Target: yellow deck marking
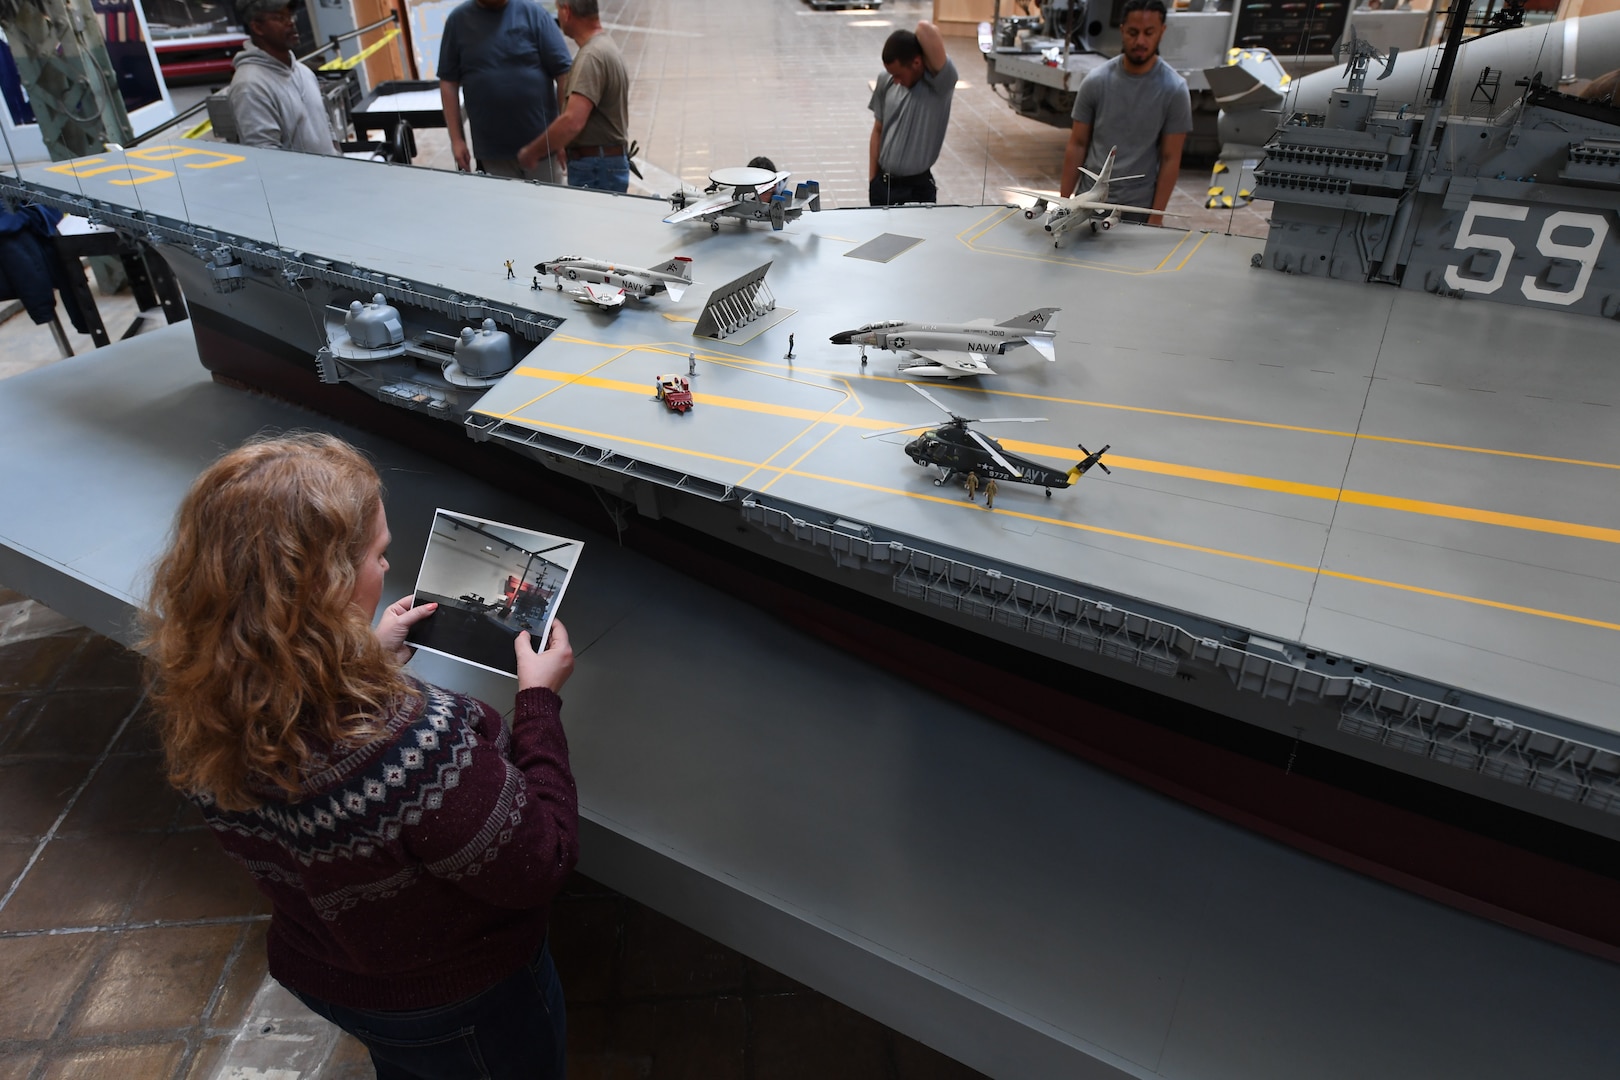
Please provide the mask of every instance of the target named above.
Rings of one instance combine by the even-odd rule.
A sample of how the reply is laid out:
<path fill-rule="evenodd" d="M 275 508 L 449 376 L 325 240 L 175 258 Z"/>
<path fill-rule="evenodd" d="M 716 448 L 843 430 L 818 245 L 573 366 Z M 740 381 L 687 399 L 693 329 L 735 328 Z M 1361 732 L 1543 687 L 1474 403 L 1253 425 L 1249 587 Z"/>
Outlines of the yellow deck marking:
<path fill-rule="evenodd" d="M 1473 596 L 1264 557 L 1004 508 L 992 512 L 1059 528 L 1218 557 L 1405 592 L 1600 629 L 1620 631 L 1620 623 Z M 757 465 L 756 470 L 875 492 L 982 513 L 982 508 L 958 498 L 906 490 L 846 478 L 800 471 L 795 468 Z M 546 422 L 534 422 L 536 426 L 597 439 L 609 444 L 618 442 L 739 465 L 756 465 L 744 460 Z"/>
<path fill-rule="evenodd" d="M 1180 411 L 1070 398 L 984 387 L 951 385 L 953 391 L 998 396 L 1114 411 L 1274 430 L 1458 452 L 1605 469 L 1620 470 L 1620 463 L 1605 462 L 1491 448 L 1378 435 Z M 897 377 L 887 381 L 906 382 Z"/>
<path fill-rule="evenodd" d="M 829 425 L 829 429 L 824 436 L 809 447 L 787 467 L 789 471 L 796 470 L 802 463 L 842 429 L 842 425 Z M 865 404 L 846 380 L 844 384 L 850 400 L 856 402 L 856 412 L 850 415 L 852 419 L 864 411 Z M 787 473 L 779 471 L 777 475 L 768 481 L 760 490 L 766 491 Z"/>
<path fill-rule="evenodd" d="M 1092 269 L 1110 273 L 1138 276 L 1181 271 L 1191 256 L 1211 234 L 1206 232 L 1199 234 L 1199 238 L 1179 264 L 1167 270 L 1165 265 L 1185 243 L 1196 234 L 1184 232 L 1182 237 L 1155 267 L 1147 268 L 1093 261 L 1077 258 L 1061 258 L 1003 247 L 979 246 L 980 239 L 1008 220 L 1012 215 L 1024 213 L 1022 207 L 1003 211 L 999 208 L 957 234 L 957 239 L 971 250 L 1054 265 Z"/>
<path fill-rule="evenodd" d="M 671 313 L 662 313 L 662 317 L 669 321 L 694 324 L 698 321 L 694 318 L 678 315 Z"/>
<path fill-rule="evenodd" d="M 1111 467 L 1247 489 L 1516 529 L 1608 543 L 1620 543 L 1620 529 L 1501 512 L 1334 487 L 1152 460 L 1110 453 L 1108 461 Z M 900 427 L 884 420 L 697 393 L 693 399 L 700 404 L 874 431 Z M 644 393 L 640 383 L 531 368 L 518 368 L 516 374 L 599 388 Z M 1000 445 L 1015 453 L 1071 465 L 1078 457 L 1077 449 L 1003 438 Z M 918 422 L 911 431 L 936 426 L 931 422 Z M 503 419 L 512 419 L 516 412 L 501 415 Z M 1040 395 L 1016 395 L 1036 398 Z"/>

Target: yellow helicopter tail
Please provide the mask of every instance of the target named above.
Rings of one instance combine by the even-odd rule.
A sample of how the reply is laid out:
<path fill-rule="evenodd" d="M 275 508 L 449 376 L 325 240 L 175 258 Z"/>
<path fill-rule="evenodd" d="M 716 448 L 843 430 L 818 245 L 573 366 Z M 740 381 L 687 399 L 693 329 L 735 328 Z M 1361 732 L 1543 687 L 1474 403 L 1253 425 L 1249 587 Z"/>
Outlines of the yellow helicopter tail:
<path fill-rule="evenodd" d="M 1077 464 L 1067 471 L 1067 480 L 1070 485 L 1074 484 L 1082 474 L 1082 472 L 1079 464 Z"/>

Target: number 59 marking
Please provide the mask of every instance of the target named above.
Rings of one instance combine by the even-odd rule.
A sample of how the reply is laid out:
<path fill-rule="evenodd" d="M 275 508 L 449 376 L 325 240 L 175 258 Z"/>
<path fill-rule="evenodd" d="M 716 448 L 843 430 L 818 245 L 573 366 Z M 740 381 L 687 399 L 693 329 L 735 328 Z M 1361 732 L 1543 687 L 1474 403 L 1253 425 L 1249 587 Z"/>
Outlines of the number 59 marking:
<path fill-rule="evenodd" d="M 1545 288 L 1537 284 L 1534 275 L 1525 275 L 1520 285 L 1521 295 L 1532 301 L 1570 306 L 1582 299 L 1587 288 L 1600 250 L 1608 234 L 1609 224 L 1604 214 L 1573 211 L 1557 211 L 1547 216 L 1539 235 L 1535 249 L 1543 256 L 1574 261 L 1579 268 L 1576 280 L 1568 291 Z M 1462 278 L 1456 266 L 1447 266 L 1444 276 L 1447 285 L 1456 290 L 1485 295 L 1495 293 L 1504 285 L 1515 248 L 1511 238 L 1472 232 L 1479 219 L 1486 218 L 1514 221 L 1525 221 L 1529 207 L 1506 204 L 1470 202 L 1462 220 L 1454 246 L 1457 251 L 1471 249 L 1496 252 L 1499 258 L 1492 276 L 1484 281 Z M 1554 242 L 1553 235 L 1561 227 L 1583 230 L 1590 234 L 1589 242 L 1579 245 Z"/>

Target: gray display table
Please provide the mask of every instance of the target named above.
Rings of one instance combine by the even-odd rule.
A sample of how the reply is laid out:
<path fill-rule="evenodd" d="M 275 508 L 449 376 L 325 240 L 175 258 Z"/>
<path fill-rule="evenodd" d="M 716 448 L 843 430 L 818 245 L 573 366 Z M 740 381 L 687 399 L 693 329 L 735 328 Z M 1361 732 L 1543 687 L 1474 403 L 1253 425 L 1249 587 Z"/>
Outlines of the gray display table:
<path fill-rule="evenodd" d="M 581 791 L 583 872 L 979 1069 L 1000 1077 L 1499 1077 L 1609 1075 L 1620 1058 L 1620 968 L 1432 904 L 1273 844 L 1118 779 L 899 681 L 595 536 L 591 536 L 563 609 L 580 656 L 565 712 Z M 579 529 L 418 455 L 288 406 L 210 383 L 181 325 L 0 383 L 0 581 L 127 642 L 133 603 L 185 487 L 209 458 L 260 428 L 329 427 L 367 447 L 383 470 L 394 537 L 387 597 L 409 591 L 435 505 L 579 536 Z M 509 705 L 513 684 L 445 661 L 417 658 L 424 676 Z M 679 695 L 658 675 L 683 671 Z"/>

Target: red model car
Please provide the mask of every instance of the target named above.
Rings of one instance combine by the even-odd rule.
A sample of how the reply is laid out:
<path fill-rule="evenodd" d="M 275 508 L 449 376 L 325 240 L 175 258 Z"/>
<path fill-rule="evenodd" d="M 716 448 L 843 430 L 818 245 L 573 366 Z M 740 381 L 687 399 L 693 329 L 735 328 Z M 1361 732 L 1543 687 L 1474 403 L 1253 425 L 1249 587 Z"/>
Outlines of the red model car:
<path fill-rule="evenodd" d="M 672 411 L 683 413 L 690 411 L 694 405 L 688 377 L 677 374 L 665 374 L 656 377 L 655 390 L 656 397 Z"/>

